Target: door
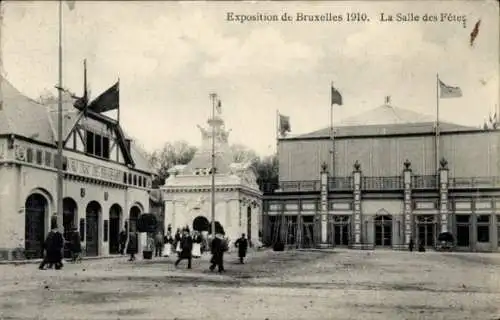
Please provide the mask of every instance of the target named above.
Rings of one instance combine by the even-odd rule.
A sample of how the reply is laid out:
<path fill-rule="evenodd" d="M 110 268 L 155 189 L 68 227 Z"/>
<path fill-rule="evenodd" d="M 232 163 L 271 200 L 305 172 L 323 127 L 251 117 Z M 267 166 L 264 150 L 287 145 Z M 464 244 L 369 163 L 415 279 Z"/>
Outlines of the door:
<path fill-rule="evenodd" d="M 417 230 L 417 244 L 423 243 L 425 247 L 435 247 L 436 241 L 436 236 L 437 224 L 433 215 L 421 215 L 417 217 L 417 222 L 416 220 Z"/>
<path fill-rule="evenodd" d="M 43 246 L 45 235 L 45 214 L 47 203 L 46 198 L 39 194 L 32 194 L 27 199 L 25 205 L 25 257 L 29 259 L 43 258 Z"/>
<path fill-rule="evenodd" d="M 377 216 L 375 219 L 375 246 L 387 247 L 392 245 L 392 220 L 391 216 L 383 215 L 385 216 Z"/>
<path fill-rule="evenodd" d="M 109 254 L 119 254 L 119 243 L 120 225 L 120 221 L 121 209 L 118 205 L 114 205 L 110 208 L 109 227 Z"/>
<path fill-rule="evenodd" d="M 98 223 L 100 206 L 91 203 L 87 208 L 86 219 L 86 256 L 97 256 L 99 253 L 99 227 Z"/>

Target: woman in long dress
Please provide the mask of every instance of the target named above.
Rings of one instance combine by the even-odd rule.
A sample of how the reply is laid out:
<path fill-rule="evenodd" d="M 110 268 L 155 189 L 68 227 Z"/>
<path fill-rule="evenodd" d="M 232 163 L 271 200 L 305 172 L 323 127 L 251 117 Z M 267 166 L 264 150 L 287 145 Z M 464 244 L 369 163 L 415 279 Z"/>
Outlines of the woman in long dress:
<path fill-rule="evenodd" d="M 164 242 L 164 251 L 163 249 L 164 255 L 165 257 L 169 257 L 172 253 L 172 247 L 174 240 L 172 236 L 170 230 L 165 237 Z"/>
<path fill-rule="evenodd" d="M 200 258 L 201 256 L 201 244 L 202 240 L 201 235 L 197 232 L 195 230 L 193 237 L 193 243 L 192 256 L 195 258 Z"/>

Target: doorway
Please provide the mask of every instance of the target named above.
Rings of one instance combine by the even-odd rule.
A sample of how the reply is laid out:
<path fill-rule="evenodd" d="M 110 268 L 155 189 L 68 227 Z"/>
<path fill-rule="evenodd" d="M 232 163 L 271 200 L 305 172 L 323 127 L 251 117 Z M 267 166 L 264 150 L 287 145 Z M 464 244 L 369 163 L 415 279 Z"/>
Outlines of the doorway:
<path fill-rule="evenodd" d="M 109 214 L 109 254 L 119 254 L 119 244 L 120 230 L 122 211 L 121 207 L 117 203 L 111 206 Z"/>
<path fill-rule="evenodd" d="M 28 259 L 35 259 L 43 257 L 43 244 L 45 239 L 46 221 L 45 223 L 46 212 L 48 208 L 48 202 L 43 195 L 36 193 L 31 195 L 26 199 L 25 206 L 25 257 Z"/>
<path fill-rule="evenodd" d="M 99 252 L 99 215 L 101 211 L 101 207 L 99 203 L 95 201 L 91 201 L 87 206 L 86 213 L 86 256 L 98 256 Z"/>
<path fill-rule="evenodd" d="M 374 220 L 375 222 L 375 246 L 386 247 L 390 247 L 392 244 L 392 217 L 389 215 L 384 215 L 380 216 L 376 216 Z"/>

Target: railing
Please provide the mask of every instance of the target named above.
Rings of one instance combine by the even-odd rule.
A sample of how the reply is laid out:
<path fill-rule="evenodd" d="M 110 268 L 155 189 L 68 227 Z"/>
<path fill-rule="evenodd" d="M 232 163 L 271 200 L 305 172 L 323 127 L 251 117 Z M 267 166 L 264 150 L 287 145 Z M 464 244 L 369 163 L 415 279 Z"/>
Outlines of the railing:
<path fill-rule="evenodd" d="M 416 175 L 411 177 L 411 188 L 414 189 L 436 189 L 438 186 L 438 180 L 436 175 Z"/>
<path fill-rule="evenodd" d="M 449 178 L 449 189 L 460 189 L 481 188 L 500 188 L 500 177 L 455 177 L 453 178 Z"/>
<path fill-rule="evenodd" d="M 354 188 L 354 184 L 353 177 L 330 177 L 328 180 L 328 190 L 353 190 Z"/>
<path fill-rule="evenodd" d="M 393 177 L 362 177 L 362 190 L 398 190 L 403 189 L 403 180 L 401 176 L 395 176 Z"/>
<path fill-rule="evenodd" d="M 282 192 L 320 192 L 320 180 L 312 180 L 310 181 L 288 181 L 277 183 L 265 183 L 260 186 L 261 190 L 265 193 L 272 193 L 277 191 Z"/>
<path fill-rule="evenodd" d="M 271 183 L 267 182 L 260 185 L 261 191 L 266 194 L 281 192 L 321 192 L 320 180 L 311 180 L 309 181 L 286 181 L 278 183 Z M 449 189 L 468 189 L 491 188 L 500 188 L 500 177 L 449 177 Z M 393 176 L 391 177 L 362 177 L 361 182 L 361 190 L 369 191 L 400 190 L 404 190 L 404 182 L 402 176 Z M 411 177 L 411 188 L 418 190 L 439 190 L 439 180 L 437 175 L 415 175 Z M 330 177 L 328 180 L 328 191 L 347 191 L 354 190 L 354 184 L 353 177 Z"/>

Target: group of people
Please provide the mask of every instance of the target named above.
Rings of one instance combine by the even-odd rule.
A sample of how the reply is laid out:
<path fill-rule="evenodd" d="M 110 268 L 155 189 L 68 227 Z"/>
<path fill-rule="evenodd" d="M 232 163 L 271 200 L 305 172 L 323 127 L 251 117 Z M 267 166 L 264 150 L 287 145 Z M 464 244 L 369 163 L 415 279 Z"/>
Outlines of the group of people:
<path fill-rule="evenodd" d="M 76 228 L 72 228 L 68 235 L 67 241 L 55 225 L 48 234 L 44 242 L 43 247 L 44 252 L 43 259 L 39 266 L 39 270 L 44 270 L 46 265 L 49 268 L 54 268 L 58 270 L 62 269 L 63 265 L 64 250 L 66 245 L 66 247 L 70 253 L 72 263 L 82 258 L 81 257 L 82 249 L 80 235 Z"/>
<path fill-rule="evenodd" d="M 154 247 L 155 257 L 170 256 L 174 247 L 178 258 L 175 263 L 176 268 L 182 260 L 187 260 L 187 268 L 191 270 L 193 258 L 200 258 L 203 253 L 209 249 L 212 255 L 210 269 L 212 272 L 217 267 L 219 272 L 224 272 L 224 253 L 229 250 L 229 240 L 220 233 L 216 233 L 214 238 L 209 241 L 203 237 L 199 231 L 190 232 L 188 226 L 182 230 L 178 229 L 173 237 L 170 226 L 164 236 L 160 231 L 153 238 L 148 239 L 152 242 L 148 246 Z M 57 227 L 53 227 L 47 236 L 43 246 L 44 252 L 44 257 L 38 269 L 44 270 L 46 265 L 50 268 L 55 267 L 56 270 L 60 270 L 63 266 L 64 249 L 66 244 L 71 256 L 71 260 L 74 262 L 81 258 L 82 249 L 80 236 L 77 229 L 73 227 L 67 242 Z M 119 251 L 122 255 L 126 253 L 130 255 L 129 261 L 133 261 L 136 259 L 135 255 L 138 251 L 138 233 L 127 233 L 125 229 L 119 233 Z M 234 243 L 238 250 L 238 255 L 240 263 L 244 263 L 249 243 L 244 234 Z"/>

